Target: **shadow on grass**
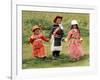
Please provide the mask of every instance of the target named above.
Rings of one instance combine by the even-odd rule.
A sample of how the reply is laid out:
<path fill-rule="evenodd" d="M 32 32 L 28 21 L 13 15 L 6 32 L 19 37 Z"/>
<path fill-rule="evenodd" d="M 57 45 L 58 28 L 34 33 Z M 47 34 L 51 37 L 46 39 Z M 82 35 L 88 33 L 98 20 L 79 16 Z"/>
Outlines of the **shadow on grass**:
<path fill-rule="evenodd" d="M 45 59 L 36 59 L 38 58 L 32 59 L 26 59 L 22 61 L 22 67 L 23 69 L 36 68 L 46 68 L 59 67 L 69 67 L 82 66 L 89 66 L 89 55 L 86 55 L 82 57 L 79 61 L 70 61 L 69 57 L 64 55 L 61 55 L 59 59 L 57 60 L 52 60 L 52 57 L 48 57 L 44 60 Z"/>

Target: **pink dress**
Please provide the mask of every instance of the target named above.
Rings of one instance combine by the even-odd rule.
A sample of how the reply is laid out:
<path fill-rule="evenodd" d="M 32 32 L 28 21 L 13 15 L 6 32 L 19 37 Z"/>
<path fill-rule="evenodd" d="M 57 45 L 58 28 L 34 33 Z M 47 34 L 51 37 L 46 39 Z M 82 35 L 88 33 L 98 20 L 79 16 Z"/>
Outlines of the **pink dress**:
<path fill-rule="evenodd" d="M 32 45 L 32 57 L 37 57 L 41 58 L 46 56 L 45 51 L 45 46 L 43 45 L 43 41 L 48 41 L 46 42 L 50 41 L 43 35 L 42 34 L 36 35 L 33 34 L 30 38 L 30 42 Z"/>
<path fill-rule="evenodd" d="M 78 30 L 77 29 L 74 29 L 70 30 L 67 37 L 69 43 L 68 50 L 68 51 L 70 58 L 74 59 L 72 58 L 76 59 L 80 59 L 81 56 L 83 56 L 83 51 L 81 45 L 80 34 Z"/>

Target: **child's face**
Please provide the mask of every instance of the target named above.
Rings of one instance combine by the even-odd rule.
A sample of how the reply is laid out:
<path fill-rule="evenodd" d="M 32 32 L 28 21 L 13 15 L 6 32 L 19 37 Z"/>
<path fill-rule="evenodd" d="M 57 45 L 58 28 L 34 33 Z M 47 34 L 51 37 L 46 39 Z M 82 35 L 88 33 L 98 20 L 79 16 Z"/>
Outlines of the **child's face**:
<path fill-rule="evenodd" d="M 58 18 L 56 21 L 56 24 L 61 24 L 62 19 Z"/>
<path fill-rule="evenodd" d="M 34 34 L 38 35 L 40 33 L 40 29 L 36 29 L 34 32 Z"/>
<path fill-rule="evenodd" d="M 77 26 L 75 25 L 73 25 L 73 29 L 76 29 Z"/>

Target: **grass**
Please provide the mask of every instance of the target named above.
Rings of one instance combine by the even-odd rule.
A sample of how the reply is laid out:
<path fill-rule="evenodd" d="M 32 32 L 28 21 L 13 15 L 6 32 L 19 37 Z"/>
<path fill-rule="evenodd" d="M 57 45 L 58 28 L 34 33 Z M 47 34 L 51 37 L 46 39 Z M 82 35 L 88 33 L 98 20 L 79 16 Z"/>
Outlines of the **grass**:
<path fill-rule="evenodd" d="M 28 67 L 28 69 L 33 68 L 46 68 L 59 67 L 72 67 L 75 66 L 73 67 L 77 66 L 89 66 L 89 62 L 88 64 L 89 58 L 88 57 L 90 56 L 86 55 L 83 57 L 78 61 L 69 61 L 71 60 L 67 57 L 69 56 L 62 55 L 64 56 L 61 55 L 60 59 L 56 60 L 52 60 L 52 58 L 51 57 L 47 57 L 45 60 L 39 59 L 31 59 L 33 58 L 29 59 L 23 60 L 23 69 L 27 69 Z M 80 64 L 81 64 L 82 65 L 80 65 Z"/>

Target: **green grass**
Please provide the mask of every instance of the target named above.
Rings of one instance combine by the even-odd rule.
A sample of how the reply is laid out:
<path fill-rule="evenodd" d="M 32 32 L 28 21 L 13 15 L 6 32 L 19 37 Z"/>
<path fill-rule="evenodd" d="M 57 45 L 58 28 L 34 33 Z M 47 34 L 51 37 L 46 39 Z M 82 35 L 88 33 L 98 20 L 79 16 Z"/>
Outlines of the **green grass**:
<path fill-rule="evenodd" d="M 23 41 L 22 46 L 23 46 L 22 51 L 23 56 L 22 61 L 23 62 L 22 67 L 23 69 L 34 68 L 43 68 L 60 67 L 66 67 L 83 66 L 88 66 L 89 64 L 89 14 L 85 13 L 60 13 L 62 12 L 58 13 L 44 12 L 28 11 L 22 11 L 22 34 L 23 36 L 22 43 Z M 42 28 L 42 33 L 45 34 L 46 37 L 48 37 L 50 30 L 52 23 L 53 25 L 53 19 L 58 15 L 63 16 L 63 21 L 62 21 L 64 28 L 64 33 L 65 31 L 64 39 L 67 36 L 68 32 L 70 29 L 70 23 L 72 19 L 74 19 L 78 20 L 79 24 L 80 32 L 81 30 L 81 35 L 83 38 L 82 46 L 84 51 L 85 56 L 80 59 L 79 61 L 75 62 L 73 62 L 69 61 L 67 48 L 67 43 L 63 42 L 62 41 L 62 46 L 61 57 L 60 55 L 61 59 L 59 60 L 52 60 L 51 55 L 50 47 L 51 43 L 44 42 L 44 44 L 46 48 L 46 53 L 48 57 L 46 60 L 36 59 L 32 59 L 32 49 L 31 44 L 28 44 L 28 39 L 32 34 L 31 30 L 32 26 L 36 24 L 40 24 L 42 25 L 41 30 Z"/>
<path fill-rule="evenodd" d="M 61 53 L 60 52 L 61 55 L 59 60 L 52 60 L 51 52 L 52 53 L 50 50 L 50 43 L 45 43 L 47 56 L 46 60 L 38 59 L 32 59 L 31 53 L 32 55 L 31 50 L 32 49 L 31 45 L 27 44 L 26 43 L 23 47 L 23 58 L 22 63 L 23 61 L 22 67 L 23 69 L 32 68 L 45 68 L 60 67 L 65 67 L 80 66 L 88 66 L 89 64 L 89 60 L 88 47 L 85 47 L 84 50 L 85 56 L 82 57 L 79 61 L 75 62 L 71 62 L 69 59 L 67 51 L 67 47 L 65 43 L 63 41 L 62 45 L 63 47 Z M 87 38 L 84 39 L 86 39 L 85 42 L 87 41 Z"/>
<path fill-rule="evenodd" d="M 32 68 L 46 68 L 59 67 L 69 67 L 82 66 L 89 66 L 89 62 L 88 64 L 89 60 L 88 56 L 89 57 L 90 56 L 86 55 L 83 57 L 78 61 L 70 61 L 70 60 L 67 55 L 66 57 L 65 54 L 62 58 L 62 54 L 60 58 L 61 59 L 56 60 L 52 60 L 52 58 L 51 57 L 47 57 L 45 60 L 39 59 L 34 59 L 30 58 L 30 59 L 23 60 L 23 69 Z"/>

